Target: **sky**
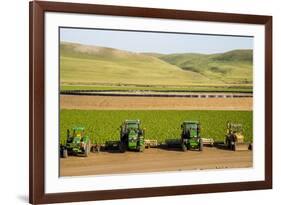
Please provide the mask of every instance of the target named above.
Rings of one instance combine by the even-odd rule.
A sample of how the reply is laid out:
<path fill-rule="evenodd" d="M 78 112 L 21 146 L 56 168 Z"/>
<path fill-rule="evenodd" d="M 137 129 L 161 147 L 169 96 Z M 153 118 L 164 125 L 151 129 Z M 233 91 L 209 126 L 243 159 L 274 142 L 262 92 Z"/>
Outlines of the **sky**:
<path fill-rule="evenodd" d="M 252 37 L 209 35 L 188 34 L 168 33 L 145 32 L 137 31 L 126 31 L 106 30 L 90 29 L 68 28 L 60 28 L 60 39 L 61 41 L 85 44 L 113 48 L 135 52 L 153 52 L 165 54 L 178 53 L 199 53 L 208 54 L 225 52 L 236 49 L 253 49 L 253 37 Z"/>

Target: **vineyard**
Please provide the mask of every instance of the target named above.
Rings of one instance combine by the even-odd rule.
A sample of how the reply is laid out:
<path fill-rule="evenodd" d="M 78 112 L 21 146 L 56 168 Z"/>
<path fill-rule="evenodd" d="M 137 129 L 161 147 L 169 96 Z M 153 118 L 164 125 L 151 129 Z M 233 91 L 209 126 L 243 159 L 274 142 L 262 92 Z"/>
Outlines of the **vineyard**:
<path fill-rule="evenodd" d="M 246 141 L 251 142 L 253 138 L 252 133 L 253 133 L 252 120 L 252 111 L 178 111 L 142 110 L 131 111 L 119 110 L 90 110 L 92 111 L 84 110 L 63 110 L 60 111 L 60 140 L 63 144 L 66 138 L 66 130 L 76 126 L 81 126 L 85 127 L 86 132 L 91 138 L 94 143 L 103 143 L 108 140 L 119 140 L 119 128 L 123 120 L 128 119 L 140 119 L 142 122 L 142 127 L 146 129 L 145 136 L 148 139 L 156 139 L 160 142 L 164 142 L 166 139 L 179 138 L 181 130 L 180 127 L 182 121 L 187 120 L 200 120 L 202 129 L 201 132 L 203 137 L 211 137 L 215 140 L 223 140 L 225 135 L 226 122 L 230 121 L 243 124 L 243 128 Z"/>

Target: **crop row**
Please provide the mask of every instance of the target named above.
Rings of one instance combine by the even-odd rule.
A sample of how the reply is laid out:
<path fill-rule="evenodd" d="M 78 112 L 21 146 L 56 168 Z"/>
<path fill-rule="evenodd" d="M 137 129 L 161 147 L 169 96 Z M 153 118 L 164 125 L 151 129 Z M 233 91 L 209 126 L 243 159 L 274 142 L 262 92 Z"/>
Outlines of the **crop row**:
<path fill-rule="evenodd" d="M 210 137 L 216 140 L 223 140 L 226 133 L 226 123 L 229 121 L 242 124 L 245 138 L 245 141 L 252 142 L 253 138 L 252 111 L 190 111 L 170 110 L 166 111 L 158 110 L 139 110 L 135 111 L 105 110 L 60 110 L 60 140 L 63 144 L 66 138 L 66 131 L 76 126 L 80 126 L 85 127 L 86 134 L 88 134 L 94 143 L 103 143 L 108 140 L 119 140 L 119 128 L 122 122 L 126 119 L 140 119 L 142 123 L 142 127 L 145 128 L 145 138 L 150 139 L 156 139 L 160 142 L 164 142 L 167 139 L 175 139 L 180 137 L 181 130 L 180 126 L 182 121 L 187 120 L 196 120 L 200 121 L 202 130 L 201 131 L 201 137 Z"/>

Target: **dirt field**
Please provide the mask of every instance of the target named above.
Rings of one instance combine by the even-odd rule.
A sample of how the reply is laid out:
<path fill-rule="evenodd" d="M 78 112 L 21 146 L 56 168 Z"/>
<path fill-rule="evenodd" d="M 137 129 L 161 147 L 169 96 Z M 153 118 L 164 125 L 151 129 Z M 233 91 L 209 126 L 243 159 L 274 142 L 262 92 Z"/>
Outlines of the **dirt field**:
<path fill-rule="evenodd" d="M 243 97 L 239 98 L 195 98 L 173 97 L 131 97 L 103 96 L 89 96 L 67 95 L 60 95 L 60 103 L 61 109 L 81 109 L 88 110 L 93 109 L 116 110 L 120 109 L 133 110 L 146 110 L 150 109 L 161 110 L 252 110 L 253 99 L 248 97 L 246 98 Z"/>
<path fill-rule="evenodd" d="M 61 167 L 60 172 L 60 176 L 69 176 L 92 175 L 109 174 L 132 173 L 167 171 L 179 171 L 183 170 L 206 169 L 241 168 L 253 167 L 252 151 L 238 151 L 236 152 L 214 148 L 205 147 L 203 152 L 195 151 L 182 152 L 180 149 L 167 150 L 159 149 L 146 149 L 144 153 L 133 152 L 119 153 L 118 152 L 114 153 L 103 152 L 97 153 L 91 153 L 88 158 L 72 156 L 66 159 L 60 159 L 60 163 Z"/>

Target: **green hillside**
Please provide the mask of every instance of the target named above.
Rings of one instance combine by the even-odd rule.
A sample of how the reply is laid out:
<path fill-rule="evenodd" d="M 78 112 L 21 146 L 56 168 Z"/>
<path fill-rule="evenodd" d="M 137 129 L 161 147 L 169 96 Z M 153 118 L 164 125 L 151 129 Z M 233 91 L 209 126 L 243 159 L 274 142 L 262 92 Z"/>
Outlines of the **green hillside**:
<path fill-rule="evenodd" d="M 156 57 L 137 53 L 102 47 L 93 46 L 89 46 L 78 44 L 68 43 L 62 42 L 60 48 L 60 68 L 61 84 L 119 84 L 144 85 L 185 85 L 207 83 L 214 83 L 216 82 L 211 80 L 199 73 L 191 71 L 186 71 L 176 66 L 162 60 Z"/>
<path fill-rule="evenodd" d="M 201 86 L 208 86 L 213 87 L 218 86 L 223 87 L 240 86 L 252 87 L 252 50 L 236 50 L 220 54 L 214 54 L 210 55 L 187 53 L 189 54 L 175 54 L 167 55 L 155 53 L 138 53 L 110 48 L 62 42 L 60 46 L 60 69 L 61 85 L 113 85 L 160 86 L 176 86 L 180 87 Z"/>
<path fill-rule="evenodd" d="M 234 50 L 225 53 L 219 54 L 214 54 L 208 55 L 192 53 L 182 54 L 174 54 L 162 56 L 161 55 L 160 59 L 177 66 L 187 71 L 191 71 L 199 73 L 211 79 L 225 82 L 226 83 L 230 83 L 237 84 L 235 83 L 246 84 L 252 84 L 252 61 L 253 55 L 252 50 Z"/>

